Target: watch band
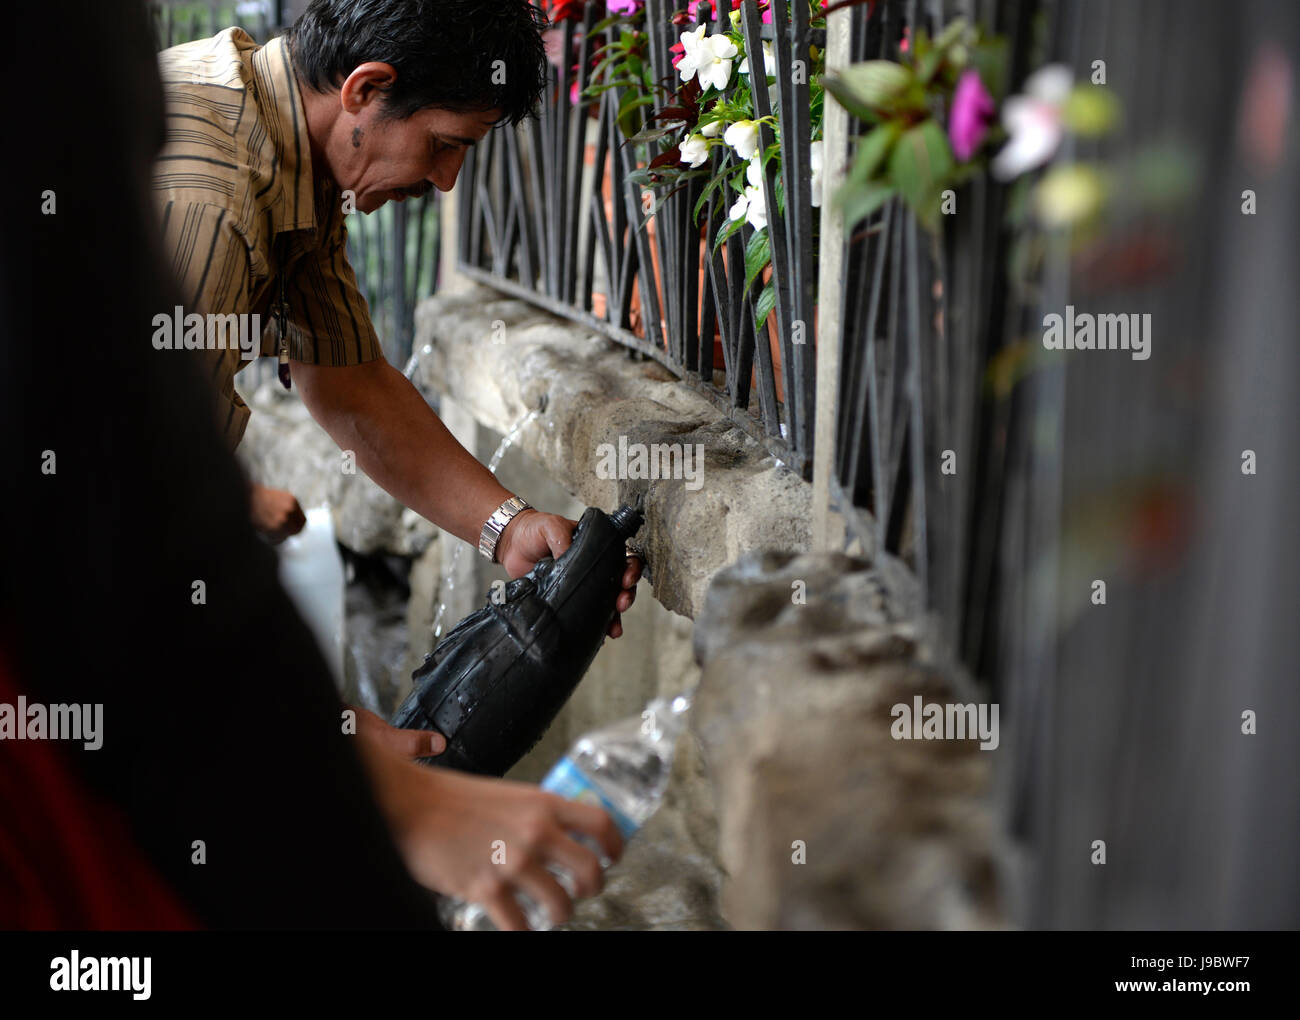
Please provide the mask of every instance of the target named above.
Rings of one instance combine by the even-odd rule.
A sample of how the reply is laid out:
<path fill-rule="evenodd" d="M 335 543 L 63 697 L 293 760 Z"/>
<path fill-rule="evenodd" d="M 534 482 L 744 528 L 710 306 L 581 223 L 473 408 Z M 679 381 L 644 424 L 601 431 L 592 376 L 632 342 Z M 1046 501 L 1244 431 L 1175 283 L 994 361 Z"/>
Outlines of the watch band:
<path fill-rule="evenodd" d="M 517 496 L 511 496 L 496 509 L 483 525 L 479 540 L 478 551 L 491 562 L 496 562 L 496 550 L 499 539 L 507 524 L 520 512 L 531 507 L 527 501 Z"/>

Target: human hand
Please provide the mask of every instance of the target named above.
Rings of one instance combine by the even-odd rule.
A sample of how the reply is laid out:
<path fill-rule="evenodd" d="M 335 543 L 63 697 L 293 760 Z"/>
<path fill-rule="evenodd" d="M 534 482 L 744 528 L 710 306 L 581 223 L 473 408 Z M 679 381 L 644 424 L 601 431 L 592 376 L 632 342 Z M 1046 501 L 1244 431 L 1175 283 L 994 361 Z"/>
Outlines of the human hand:
<path fill-rule="evenodd" d="M 255 529 L 266 537 L 273 544 L 278 545 L 288 537 L 301 531 L 306 522 L 305 514 L 295 497 L 289 492 L 265 487 L 254 483 L 250 485 L 250 518 Z"/>
<path fill-rule="evenodd" d="M 520 512 L 509 522 L 499 539 L 497 557 L 512 578 L 524 575 L 541 559 L 550 556 L 557 558 L 569 548 L 577 522 L 554 514 L 547 514 L 530 508 Z M 622 581 L 622 591 L 616 600 L 615 615 L 608 630 L 611 639 L 622 636 L 621 614 L 629 609 L 635 600 L 635 590 L 643 569 L 642 561 L 636 557 L 629 557 Z"/>
<path fill-rule="evenodd" d="M 416 880 L 434 891 L 482 905 L 498 930 L 528 930 L 526 919 L 514 896 L 521 892 L 546 910 L 553 923 L 562 923 L 572 915 L 572 898 L 547 867 L 561 869 L 573 877 L 576 897 L 596 895 L 604 884 L 599 856 L 570 835 L 589 837 L 611 861 L 620 858 L 623 840 L 610 816 L 598 807 L 565 799 L 528 784 L 474 776 L 452 770 L 421 767 L 376 742 L 359 745 L 371 774 L 378 800 L 406 866 Z"/>
<path fill-rule="evenodd" d="M 404 730 L 393 727 L 379 715 L 358 706 L 349 706 L 356 713 L 357 725 L 357 736 L 368 742 L 377 744 L 405 758 L 412 759 L 436 756 L 446 750 L 446 739 L 442 734 L 431 730 Z"/>

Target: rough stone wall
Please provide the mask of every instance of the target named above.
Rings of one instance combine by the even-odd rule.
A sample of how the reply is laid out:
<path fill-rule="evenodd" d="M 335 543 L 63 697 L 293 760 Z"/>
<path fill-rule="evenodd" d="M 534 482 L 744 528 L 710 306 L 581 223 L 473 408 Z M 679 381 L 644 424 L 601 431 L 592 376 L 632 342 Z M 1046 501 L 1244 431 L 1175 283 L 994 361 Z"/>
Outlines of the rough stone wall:
<path fill-rule="evenodd" d="M 306 506 L 331 505 L 339 542 L 356 552 L 411 557 L 406 660 L 397 689 L 379 691 L 376 704 L 356 682 L 360 667 L 350 659 L 343 696 L 379 711 L 395 706 L 410 689 L 410 674 L 433 647 L 433 621 L 438 606 L 445 602 L 442 633 L 482 605 L 493 581 L 507 576 L 502 568 L 488 563 L 466 544 L 444 534 L 396 502 L 362 474 L 343 475 L 339 450 L 297 398 L 272 381 L 247 396 L 254 410 L 240 455 L 250 476 L 265 484 L 288 489 Z M 604 893 L 581 903 L 569 929 L 716 929 L 728 927 L 717 910 L 722 876 L 716 862 L 716 818 L 696 736 L 686 732 L 679 742 L 673 776 L 664 804 L 608 875 Z M 698 684 L 691 620 L 665 609 L 645 590 L 624 619 L 624 637 L 606 642 L 584 680 L 536 748 L 507 777 L 536 783 L 582 733 L 636 713 L 653 697 L 678 693 Z M 543 468 L 516 447 L 506 453 L 497 472 L 503 484 L 543 509 L 577 519 L 584 507 Z M 440 417 L 457 438 L 486 464 L 503 437 L 478 423 L 459 402 L 443 394 L 439 400 Z M 373 653 L 377 650 L 353 648 L 349 638 L 349 655 Z"/>
<path fill-rule="evenodd" d="M 624 858 L 608 872 L 603 894 L 581 903 L 567 929 L 627 929 L 708 930 L 728 927 L 717 909 L 722 876 L 718 867 L 712 789 L 706 776 L 696 737 L 688 732 L 680 739 L 665 803 L 628 847 Z M 537 783 L 578 737 L 597 727 L 639 713 L 652 697 L 677 694 L 698 684 L 699 672 L 693 653 L 693 625 L 689 619 L 667 610 L 644 589 L 624 619 L 624 636 L 605 643 L 586 676 L 536 748 L 509 773 L 507 778 Z M 448 603 L 443 631 L 481 605 L 494 580 L 507 575 L 466 546 L 458 558 L 451 593 L 444 592 L 443 543 L 434 543 L 412 571 L 412 596 L 409 614 L 412 656 L 417 663 L 432 646 L 431 624 L 435 605 L 445 597 Z M 497 474 L 503 484 L 542 509 L 577 519 L 585 508 L 540 464 L 514 446 L 502 458 Z M 440 417 L 457 438 L 485 464 L 492 458 L 503 436 L 477 423 L 458 400 L 439 395 Z"/>
<path fill-rule="evenodd" d="M 721 912 L 734 927 L 746 929 L 983 928 L 1003 926 L 999 904 L 999 849 L 988 801 L 992 759 L 969 741 L 898 741 L 891 736 L 891 707 L 921 695 L 927 703 L 969 701 L 945 674 L 928 662 L 908 579 L 896 570 L 839 555 L 749 554 L 715 578 L 697 625 L 697 651 L 705 667 L 692 718 L 717 798 L 721 865 L 726 873 Z"/>
<path fill-rule="evenodd" d="M 411 378 L 428 396 L 447 395 L 462 404 L 478 423 L 505 434 L 534 409 L 542 413 L 522 430 L 516 444 L 583 503 L 608 509 L 642 498 L 648 519 L 636 543 L 646 550 L 655 597 L 667 608 L 694 619 L 713 573 L 755 547 L 806 551 L 810 534 L 810 487 L 772 457 L 710 404 L 653 362 L 632 360 L 624 349 L 521 302 L 480 286 L 437 296 L 419 306 Z M 681 480 L 603 479 L 597 474 L 597 448 L 606 442 L 617 446 L 622 436 L 629 443 L 700 444 L 704 450 L 703 488 L 691 490 Z"/>
<path fill-rule="evenodd" d="M 649 698 L 699 685 L 689 733 L 683 736 L 667 801 L 609 875 L 606 892 L 580 906 L 571 928 L 978 928 L 1004 926 L 1004 850 L 990 805 L 990 758 L 969 741 L 897 741 L 890 736 L 891 707 L 920 695 L 929 703 L 973 700 L 958 678 L 933 663 L 910 578 L 897 564 L 808 553 L 811 487 L 785 469 L 702 398 L 654 366 L 524 303 L 475 286 L 428 300 L 417 311 L 416 353 L 407 371 L 461 441 L 486 463 L 503 435 L 536 410 L 500 466 L 502 483 L 547 510 L 576 517 L 584 506 L 642 501 L 648 521 L 634 544 L 646 552 L 654 598 L 643 590 L 619 641 L 609 642 L 541 745 L 512 772 L 512 778 L 537 781 L 579 734 L 639 710 Z M 245 452 L 264 481 L 334 502 L 340 540 L 417 557 L 411 575 L 410 666 L 430 648 L 433 606 L 447 598 L 444 631 L 477 606 L 499 572 L 466 547 L 446 584 L 453 541 L 430 541 L 435 532 L 361 478 L 338 479 L 337 451 L 298 407 L 275 392 L 257 398 Z M 630 442 L 698 442 L 705 447 L 704 486 L 693 492 L 680 480 L 602 479 L 595 470 L 596 446 L 622 436 Z"/>

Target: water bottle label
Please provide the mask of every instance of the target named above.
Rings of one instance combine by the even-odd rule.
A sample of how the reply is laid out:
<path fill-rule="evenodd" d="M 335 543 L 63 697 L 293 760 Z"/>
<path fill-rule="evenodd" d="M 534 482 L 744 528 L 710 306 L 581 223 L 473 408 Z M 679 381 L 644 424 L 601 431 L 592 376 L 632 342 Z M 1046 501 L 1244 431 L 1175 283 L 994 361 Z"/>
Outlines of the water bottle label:
<path fill-rule="evenodd" d="M 569 757 L 565 756 L 552 769 L 541 783 L 541 788 L 570 800 L 593 804 L 607 811 L 612 817 L 624 838 L 630 838 L 638 829 L 639 825 L 617 807 L 576 765 Z"/>

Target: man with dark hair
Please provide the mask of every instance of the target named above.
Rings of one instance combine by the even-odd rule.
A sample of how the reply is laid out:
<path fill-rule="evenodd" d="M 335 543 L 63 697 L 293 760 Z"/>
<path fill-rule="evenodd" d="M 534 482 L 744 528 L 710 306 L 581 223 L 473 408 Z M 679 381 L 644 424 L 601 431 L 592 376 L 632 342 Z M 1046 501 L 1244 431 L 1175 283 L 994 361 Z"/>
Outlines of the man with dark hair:
<path fill-rule="evenodd" d="M 324 659 L 277 580 L 274 556 L 249 528 L 243 478 L 202 402 L 211 394 L 195 360 L 149 347 L 150 318 L 182 300 L 160 247 L 145 181 L 163 137 L 163 97 L 142 4 L 71 0 L 59 7 L 60 51 L 81 74 L 53 77 L 40 104 L 15 111 L 15 128 L 41 157 L 0 167 L 3 193 L 27 196 L 17 214 L 19 229 L 0 231 L 0 469 L 10 484 L 0 508 L 0 532 L 12 537 L 0 575 L 0 705 L 86 705 L 102 709 L 96 741 L 0 738 L 0 928 L 419 928 L 439 925 L 425 888 L 485 903 L 500 928 L 526 927 L 514 894 L 522 891 L 560 920 L 568 917 L 572 900 L 551 869 L 568 870 L 582 896 L 601 888 L 600 862 L 589 841 L 614 860 L 622 852 L 619 832 L 606 812 L 523 784 L 422 767 L 384 744 L 349 734 Z M 203 91 L 215 113 L 238 117 L 243 98 L 233 84 Z M 20 5 L 15 31 L 32 38 L 51 30 L 35 5 Z M 86 81 L 96 82 L 103 113 L 69 129 L 84 107 Z M 493 863 L 490 844 L 500 838 L 511 848 L 508 866 Z M 208 595 L 200 605 L 191 599 L 196 578 Z"/>
<path fill-rule="evenodd" d="M 312 415 L 369 476 L 396 498 L 519 577 L 540 559 L 567 550 L 575 521 L 534 510 L 504 487 L 453 437 L 403 374 L 385 361 L 346 253 L 345 213 L 453 187 L 467 150 L 497 124 L 529 117 L 546 80 L 542 14 L 527 0 L 313 0 L 290 32 L 260 48 L 239 28 L 167 50 L 160 57 L 168 126 L 167 143 L 156 165 L 152 186 L 172 271 L 180 281 L 185 313 L 259 315 L 260 353 L 280 356 L 283 380 L 291 379 Z M 234 389 L 234 375 L 258 353 L 251 329 L 236 342 L 191 342 L 219 396 L 218 422 L 231 448 L 241 440 L 250 412 Z M 249 496 L 257 530 L 277 541 L 302 528 L 303 514 L 291 494 L 254 486 Z M 642 567 L 631 558 L 616 611 L 630 607 Z M 622 634 L 617 615 L 609 634 Z"/>

